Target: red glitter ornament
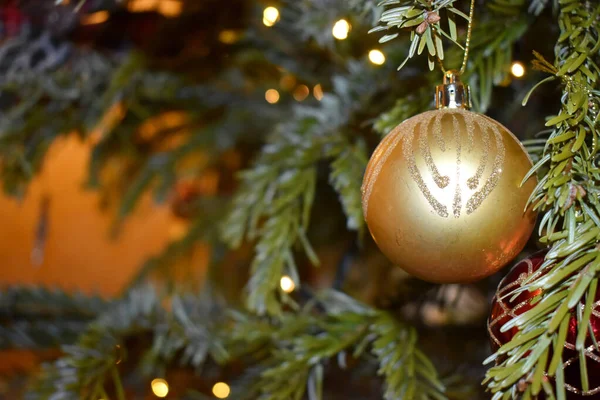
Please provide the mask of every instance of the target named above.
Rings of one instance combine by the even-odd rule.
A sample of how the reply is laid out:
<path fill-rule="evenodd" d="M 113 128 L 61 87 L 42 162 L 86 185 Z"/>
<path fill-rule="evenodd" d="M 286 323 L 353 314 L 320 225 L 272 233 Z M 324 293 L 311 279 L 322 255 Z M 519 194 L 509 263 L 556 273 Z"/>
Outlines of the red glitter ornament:
<path fill-rule="evenodd" d="M 492 302 L 492 308 L 488 323 L 488 332 L 490 336 L 491 346 L 494 352 L 513 338 L 519 329 L 515 327 L 505 332 L 500 331 L 501 327 L 512 319 L 524 313 L 533 307 L 530 303 L 533 298 L 541 294 L 541 289 L 533 292 L 521 292 L 514 300 L 510 294 L 522 284 L 524 280 L 537 271 L 543 263 L 547 250 L 542 250 L 520 261 L 514 266 L 500 283 Z M 581 379 L 579 361 L 579 354 L 575 349 L 575 345 L 577 333 L 577 318 L 574 310 L 572 310 L 567 337 L 563 352 L 563 365 L 565 380 L 565 387 L 567 391 L 567 399 L 600 399 L 600 352 L 595 349 L 592 338 L 588 336 L 586 340 L 585 360 L 587 368 L 589 388 L 585 393 L 581 388 Z M 598 290 L 590 320 L 591 329 L 596 339 L 600 339 L 600 292 Z"/>

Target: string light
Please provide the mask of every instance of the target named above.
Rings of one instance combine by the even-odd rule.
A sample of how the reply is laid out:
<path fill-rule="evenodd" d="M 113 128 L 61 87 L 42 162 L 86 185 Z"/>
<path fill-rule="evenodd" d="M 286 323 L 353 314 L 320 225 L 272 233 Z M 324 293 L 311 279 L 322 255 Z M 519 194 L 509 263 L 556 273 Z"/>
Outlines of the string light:
<path fill-rule="evenodd" d="M 289 276 L 285 275 L 281 277 L 280 282 L 280 286 L 282 290 L 286 293 L 290 293 L 294 291 L 295 289 L 295 283 Z"/>
<path fill-rule="evenodd" d="M 351 26 L 347 20 L 343 19 L 339 19 L 334 25 L 332 29 L 332 33 L 334 37 L 335 38 L 339 40 L 343 40 L 347 38 L 350 30 L 351 30 Z"/>
<path fill-rule="evenodd" d="M 314 86 L 313 90 L 313 94 L 316 99 L 320 101 L 321 101 L 323 97 L 323 93 L 322 86 L 319 84 L 318 84 Z"/>
<path fill-rule="evenodd" d="M 155 396 L 162 398 L 166 397 L 169 391 L 169 387 L 167 383 L 164 379 L 158 378 L 155 379 L 151 381 L 151 388 Z"/>
<path fill-rule="evenodd" d="M 266 91 L 265 96 L 266 101 L 271 104 L 274 104 L 278 102 L 280 98 L 280 96 L 279 92 L 275 89 L 270 89 Z"/>
<path fill-rule="evenodd" d="M 374 49 L 369 52 L 368 58 L 369 57 L 370 62 L 376 65 L 380 65 L 384 64 L 386 59 L 384 54 L 379 50 L 375 49 Z"/>
<path fill-rule="evenodd" d="M 523 77 L 525 74 L 525 68 L 523 64 L 519 62 L 514 62 L 511 66 L 511 73 L 514 77 L 519 78 Z"/>
<path fill-rule="evenodd" d="M 231 391 L 229 385 L 223 382 L 218 382 L 213 386 L 212 391 L 215 396 L 216 397 L 220 399 L 224 399 L 228 397 Z"/>
<path fill-rule="evenodd" d="M 100 24 L 106 22 L 109 18 L 109 13 L 106 11 L 100 11 L 87 15 L 82 16 L 81 20 L 81 24 L 84 25 L 91 25 Z"/>
<path fill-rule="evenodd" d="M 280 14 L 278 9 L 274 7 L 270 6 L 270 7 L 265 8 L 263 12 L 263 24 L 268 27 L 275 25 L 275 23 L 279 21 L 280 17 Z"/>
<path fill-rule="evenodd" d="M 293 94 L 294 99 L 298 101 L 302 101 L 306 99 L 306 98 L 310 93 L 310 92 L 309 88 L 305 85 L 299 85 L 295 90 Z"/>

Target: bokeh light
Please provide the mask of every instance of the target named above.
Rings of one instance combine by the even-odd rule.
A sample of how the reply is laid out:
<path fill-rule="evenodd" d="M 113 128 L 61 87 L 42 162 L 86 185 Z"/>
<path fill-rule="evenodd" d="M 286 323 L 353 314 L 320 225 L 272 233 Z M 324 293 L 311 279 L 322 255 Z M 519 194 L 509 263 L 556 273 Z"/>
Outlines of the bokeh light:
<path fill-rule="evenodd" d="M 169 391 L 169 387 L 167 383 L 164 379 L 158 378 L 155 379 L 151 381 L 151 388 L 154 395 L 160 398 L 162 398 L 166 397 Z"/>
<path fill-rule="evenodd" d="M 295 289 L 295 285 L 294 281 L 288 276 L 286 275 L 281 277 L 280 282 L 280 286 L 283 291 L 287 293 L 292 293 Z"/>
<path fill-rule="evenodd" d="M 183 7 L 183 3 L 179 0 L 161 0 L 159 3 L 158 10 L 162 15 L 166 17 L 171 18 L 179 16 L 182 12 Z"/>
<path fill-rule="evenodd" d="M 511 66 L 511 73 L 514 77 L 519 78 L 523 77 L 525 74 L 525 68 L 523 64 L 519 62 L 514 62 Z"/>
<path fill-rule="evenodd" d="M 320 101 L 322 100 L 323 96 L 323 90 L 321 85 L 319 84 L 318 84 L 314 86 L 313 90 L 313 94 L 316 99 Z"/>
<path fill-rule="evenodd" d="M 293 95 L 294 99 L 298 101 L 302 101 L 306 99 L 310 93 L 310 92 L 309 88 L 305 85 L 299 85 L 294 91 Z"/>
<path fill-rule="evenodd" d="M 279 21 L 280 15 L 279 10 L 276 8 L 271 6 L 266 8 L 265 8 L 263 12 L 263 24 L 268 27 L 274 26 L 276 22 Z"/>
<path fill-rule="evenodd" d="M 228 29 L 224 30 L 219 33 L 219 40 L 223 43 L 227 44 L 231 44 L 235 43 L 238 39 L 240 35 L 238 31 Z"/>
<path fill-rule="evenodd" d="M 216 397 L 220 399 L 224 399 L 228 397 L 231 391 L 229 385 L 223 382 L 218 382 L 213 386 L 212 391 L 215 396 Z"/>
<path fill-rule="evenodd" d="M 274 104 L 278 102 L 280 98 L 280 96 L 279 92 L 275 89 L 270 89 L 266 91 L 265 96 L 266 101 L 271 104 Z"/>
<path fill-rule="evenodd" d="M 83 25 L 91 25 L 100 24 L 106 22 L 109 18 L 110 14 L 106 11 L 100 11 L 87 15 L 83 15 L 81 18 L 80 23 Z"/>
<path fill-rule="evenodd" d="M 369 52 L 368 58 L 369 57 L 370 62 L 376 65 L 380 65 L 384 64 L 386 59 L 384 54 L 379 50 L 375 49 L 374 49 Z"/>
<path fill-rule="evenodd" d="M 343 40 L 347 38 L 351 27 L 350 23 L 344 19 L 339 19 L 334 25 L 332 31 L 333 37 L 339 40 Z"/>

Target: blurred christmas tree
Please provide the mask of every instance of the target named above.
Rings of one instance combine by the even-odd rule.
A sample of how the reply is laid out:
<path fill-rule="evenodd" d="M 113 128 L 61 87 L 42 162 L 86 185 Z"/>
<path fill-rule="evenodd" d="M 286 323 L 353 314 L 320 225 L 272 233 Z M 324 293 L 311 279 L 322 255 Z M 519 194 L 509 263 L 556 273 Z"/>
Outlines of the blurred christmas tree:
<path fill-rule="evenodd" d="M 62 350 L 49 356 L 49 363 L 27 380 L 28 399 L 118 399 L 147 397 L 261 399 L 457 399 L 576 398 L 600 393 L 600 357 L 597 348 L 597 275 L 600 268 L 600 219 L 598 149 L 600 6 L 596 0 L 387 0 L 298 0 L 221 2 L 182 0 L 5 1 L 0 7 L 0 172 L 5 192 L 21 197 L 40 168 L 48 147 L 60 136 L 76 134 L 94 146 L 87 186 L 102 193 L 107 204 L 116 205 L 115 230 L 128 217 L 144 193 L 150 192 L 185 222 L 186 232 L 159 257 L 149 260 L 120 298 L 107 300 L 40 288 L 6 287 L 0 293 L 0 349 Z M 436 64 L 459 68 L 467 42 L 470 52 L 462 80 L 470 84 L 473 110 L 499 120 L 524 141 L 539 179 L 528 204 L 540 214 L 539 228 L 519 258 L 525 260 L 502 282 L 489 323 L 496 352 L 482 365 L 491 351 L 486 322 L 497 286 L 507 269 L 473 284 L 430 284 L 412 277 L 385 259 L 367 233 L 361 203 L 361 185 L 369 156 L 381 138 L 404 120 L 434 107 L 435 86 L 443 81 Z M 195 268 L 187 255 L 209 242 L 212 260 L 205 280 L 189 280 L 173 272 L 173 265 Z M 23 385 L 23 379 L 13 379 L 4 389 L 12 399 Z M 429 251 L 439 255 L 457 239 L 449 236 L 446 243 L 434 242 Z M 546 247 L 548 252 L 528 258 L 536 249 Z M 467 29 L 474 6 L 473 33 Z M 432 267 L 412 264 L 413 271 Z"/>

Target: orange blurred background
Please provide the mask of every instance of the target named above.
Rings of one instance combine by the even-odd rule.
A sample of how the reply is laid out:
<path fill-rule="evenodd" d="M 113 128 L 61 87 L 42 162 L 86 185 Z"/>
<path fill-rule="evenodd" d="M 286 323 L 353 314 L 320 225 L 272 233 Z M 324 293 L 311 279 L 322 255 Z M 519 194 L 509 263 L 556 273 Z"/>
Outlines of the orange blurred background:
<path fill-rule="evenodd" d="M 181 224 L 166 205 L 156 205 L 148 195 L 125 222 L 117 237 L 111 237 L 111 228 L 114 221 L 114 213 L 100 209 L 100 197 L 98 193 L 84 189 L 83 185 L 86 180 L 91 147 L 74 136 L 67 136 L 56 141 L 50 149 L 41 172 L 30 185 L 24 199 L 20 200 L 4 196 L 0 196 L 0 285 L 32 284 L 63 288 L 68 290 L 99 294 L 105 297 L 117 295 L 135 274 L 144 261 L 161 252 L 175 234 L 180 234 Z M 0 375 L 16 370 L 29 369 L 37 364 L 37 355 L 23 351 L 11 351 L 1 353 Z M 47 233 L 43 241 L 36 241 L 42 205 L 45 195 L 50 201 L 47 210 Z M 42 243 L 43 257 L 39 266 L 32 259 L 32 252 L 37 243 Z"/>
<path fill-rule="evenodd" d="M 111 237 L 110 230 L 115 217 L 110 211 L 100 209 L 100 195 L 93 191 L 84 189 L 83 185 L 87 176 L 90 147 L 74 136 L 67 136 L 56 141 L 50 149 L 41 172 L 32 182 L 24 199 L 20 200 L 4 196 L 0 197 L 0 261 L 2 265 L 0 284 L 40 284 L 89 293 L 95 292 L 104 295 L 115 295 L 135 273 L 143 262 L 151 256 L 159 253 L 169 241 L 177 223 L 168 206 L 155 204 L 148 195 L 125 222 L 117 237 Z M 36 238 L 44 195 L 49 198 L 47 217 L 47 234 L 42 242 L 44 253 L 42 261 L 38 266 L 32 259 L 32 252 L 36 244 Z"/>

